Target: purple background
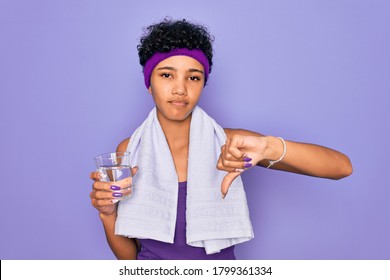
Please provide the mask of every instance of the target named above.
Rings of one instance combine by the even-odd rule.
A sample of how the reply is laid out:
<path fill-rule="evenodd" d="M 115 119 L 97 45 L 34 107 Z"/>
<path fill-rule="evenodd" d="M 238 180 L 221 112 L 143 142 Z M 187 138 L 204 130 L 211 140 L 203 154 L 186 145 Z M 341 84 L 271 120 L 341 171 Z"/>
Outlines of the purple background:
<path fill-rule="evenodd" d="M 389 147 L 390 41 L 390 2 L 385 0 L 275 1 L 231 1 L 223 2 L 203 0 L 192 2 L 178 1 L 53 1 L 49 0 L 31 1 L 0 0 L 0 128 L 1 134 L 0 259 L 114 259 L 107 245 L 97 211 L 90 205 L 89 194 L 91 187 L 89 172 L 94 169 L 93 155 L 114 150 L 120 141 L 129 136 L 147 115 L 153 104 L 144 86 L 136 49 L 142 28 L 167 16 L 191 19 L 205 24 L 215 36 L 215 65 L 200 105 L 224 127 L 244 128 L 297 141 L 317 143 L 338 149 L 350 156 L 354 166 L 354 175 L 339 182 L 256 168 L 246 171 L 244 177 L 256 239 L 235 248 L 239 259 L 390 259 L 390 189 L 387 176 L 390 153 Z"/>

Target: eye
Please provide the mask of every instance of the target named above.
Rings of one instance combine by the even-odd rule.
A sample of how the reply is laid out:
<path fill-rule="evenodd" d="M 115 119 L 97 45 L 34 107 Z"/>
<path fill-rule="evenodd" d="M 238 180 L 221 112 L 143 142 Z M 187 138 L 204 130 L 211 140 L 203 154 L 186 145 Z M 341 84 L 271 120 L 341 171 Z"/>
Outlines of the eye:
<path fill-rule="evenodd" d="M 201 80 L 200 77 L 196 76 L 190 76 L 189 80 L 190 79 L 192 81 L 200 81 Z"/>
<path fill-rule="evenodd" d="M 161 77 L 166 78 L 170 78 L 171 76 L 171 74 L 167 73 L 163 73 L 162 72 Z"/>

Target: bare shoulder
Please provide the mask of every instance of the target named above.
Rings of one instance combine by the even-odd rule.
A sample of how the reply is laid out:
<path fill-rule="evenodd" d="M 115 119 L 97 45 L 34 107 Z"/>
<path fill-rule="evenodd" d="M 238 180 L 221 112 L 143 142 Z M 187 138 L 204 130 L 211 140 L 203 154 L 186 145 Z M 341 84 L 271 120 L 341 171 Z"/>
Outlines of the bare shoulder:
<path fill-rule="evenodd" d="M 236 129 L 228 128 L 224 128 L 224 131 L 228 139 L 229 138 L 230 138 L 234 136 L 234 135 L 251 136 L 264 136 L 263 134 L 256 132 L 248 130 L 242 129 Z"/>
<path fill-rule="evenodd" d="M 127 147 L 129 143 L 130 139 L 130 137 L 125 139 L 121 142 L 120 142 L 117 148 L 117 152 L 123 152 L 127 150 Z"/>

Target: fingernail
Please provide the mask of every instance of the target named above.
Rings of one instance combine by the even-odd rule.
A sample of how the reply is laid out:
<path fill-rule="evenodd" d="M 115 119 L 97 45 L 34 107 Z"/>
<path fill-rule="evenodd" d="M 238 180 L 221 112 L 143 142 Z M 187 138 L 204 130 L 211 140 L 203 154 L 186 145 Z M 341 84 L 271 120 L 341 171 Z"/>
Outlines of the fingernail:
<path fill-rule="evenodd" d="M 111 202 L 114 204 L 120 201 L 118 200 L 112 200 Z"/>
<path fill-rule="evenodd" d="M 253 158 L 245 157 L 242 159 L 246 162 L 250 162 L 252 159 Z"/>
<path fill-rule="evenodd" d="M 226 196 L 227 195 L 222 193 L 221 195 L 222 199 L 225 199 Z"/>
<path fill-rule="evenodd" d="M 237 169 L 239 168 L 235 169 L 235 172 L 243 172 L 245 170 L 243 169 Z"/>
<path fill-rule="evenodd" d="M 245 165 L 244 163 L 244 168 L 248 168 L 253 166 L 252 165 L 251 163 L 246 163 Z"/>
<path fill-rule="evenodd" d="M 115 193 L 115 192 L 111 195 L 114 197 L 122 197 L 122 193 Z"/>
<path fill-rule="evenodd" d="M 114 190 L 120 190 L 121 188 L 119 186 L 113 185 L 109 187 L 111 188 L 109 189 Z"/>

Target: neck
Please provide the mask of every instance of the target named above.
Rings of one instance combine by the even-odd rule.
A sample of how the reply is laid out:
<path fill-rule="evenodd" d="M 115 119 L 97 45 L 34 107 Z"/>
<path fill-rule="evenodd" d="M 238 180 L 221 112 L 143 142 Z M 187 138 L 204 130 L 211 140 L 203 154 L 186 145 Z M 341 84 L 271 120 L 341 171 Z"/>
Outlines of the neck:
<path fill-rule="evenodd" d="M 191 115 L 186 118 L 185 120 L 181 121 L 174 121 L 163 119 L 165 118 L 160 118 L 158 114 L 157 115 L 157 116 L 168 143 L 170 147 L 184 146 L 188 146 L 189 140 L 189 136 L 191 119 Z"/>

